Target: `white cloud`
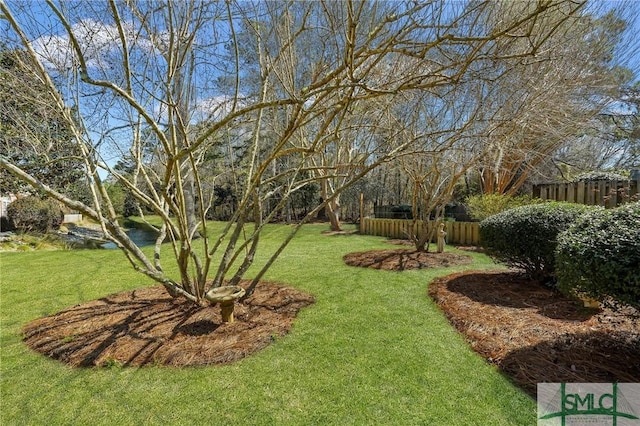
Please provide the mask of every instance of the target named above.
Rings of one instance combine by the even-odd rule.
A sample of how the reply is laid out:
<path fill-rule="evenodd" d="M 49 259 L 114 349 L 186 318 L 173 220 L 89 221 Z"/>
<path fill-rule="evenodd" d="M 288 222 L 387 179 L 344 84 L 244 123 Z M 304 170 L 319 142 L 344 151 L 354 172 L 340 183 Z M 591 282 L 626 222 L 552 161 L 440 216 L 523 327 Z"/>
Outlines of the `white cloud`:
<path fill-rule="evenodd" d="M 100 68 L 108 66 L 107 57 L 117 50 L 121 43 L 118 28 L 114 25 L 105 23 L 92 19 L 83 19 L 72 25 L 71 29 L 79 44 L 88 68 Z M 44 35 L 36 39 L 32 43 L 33 48 L 40 56 L 45 66 L 62 71 L 74 67 L 74 52 L 68 35 Z M 137 34 L 132 23 L 124 22 L 122 26 L 130 49 L 136 48 L 148 53 L 155 51 L 152 41 Z"/>
<path fill-rule="evenodd" d="M 32 42 L 32 46 L 35 51 L 40 57 L 41 60 L 46 67 L 60 69 L 58 70 L 68 69 L 72 67 L 73 56 L 69 39 L 59 36 L 53 35 L 55 36 L 41 36 Z"/>
<path fill-rule="evenodd" d="M 231 113 L 234 106 L 233 98 L 225 95 L 220 95 L 201 99 L 194 102 L 190 110 L 191 114 L 190 119 L 192 123 L 196 123 L 211 120 L 219 120 Z M 154 113 L 160 122 L 167 122 L 167 108 L 166 104 L 158 104 L 154 109 Z M 247 104 L 240 98 L 236 104 L 236 109 L 241 108 Z"/>
<path fill-rule="evenodd" d="M 223 95 L 219 95 L 197 101 L 195 105 L 193 117 L 196 120 L 200 120 L 208 118 L 217 119 L 226 115 L 232 111 L 234 98 Z M 236 108 L 244 106 L 243 102 L 240 99 L 237 103 Z"/>

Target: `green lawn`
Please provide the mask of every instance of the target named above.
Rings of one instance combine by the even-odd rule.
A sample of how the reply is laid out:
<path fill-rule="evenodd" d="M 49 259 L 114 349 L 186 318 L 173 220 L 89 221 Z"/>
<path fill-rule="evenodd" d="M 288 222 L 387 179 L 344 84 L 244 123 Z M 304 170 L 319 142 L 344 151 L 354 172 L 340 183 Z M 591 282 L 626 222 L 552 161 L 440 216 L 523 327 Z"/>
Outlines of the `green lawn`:
<path fill-rule="evenodd" d="M 21 343 L 20 329 L 27 321 L 105 295 L 154 283 L 131 270 L 121 252 L 112 250 L 0 253 L 1 309 L 0 363 L 1 385 L 1 425 L 354 425 L 477 425 L 536 424 L 535 402 L 468 348 L 427 295 L 427 284 L 435 277 L 458 269 L 389 272 L 346 267 L 340 258 L 348 252 L 390 247 L 382 238 L 356 235 L 326 236 L 320 234 L 327 226 L 311 225 L 304 228 L 265 277 L 314 293 L 318 302 L 300 313 L 290 334 L 261 352 L 232 365 L 181 369 L 163 367 L 76 369 L 34 353 Z M 272 248 L 288 229 L 285 225 L 268 227 L 263 240 L 266 248 Z M 476 261 L 465 269 L 493 267 L 489 259 L 480 254 L 471 254 Z"/>

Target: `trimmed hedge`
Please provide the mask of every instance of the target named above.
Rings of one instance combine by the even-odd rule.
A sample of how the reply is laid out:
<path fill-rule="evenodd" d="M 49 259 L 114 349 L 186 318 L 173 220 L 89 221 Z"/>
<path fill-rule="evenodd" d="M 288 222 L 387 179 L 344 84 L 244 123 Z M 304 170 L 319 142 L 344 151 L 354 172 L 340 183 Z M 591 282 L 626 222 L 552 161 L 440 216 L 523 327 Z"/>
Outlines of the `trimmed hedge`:
<path fill-rule="evenodd" d="M 554 281 L 556 240 L 558 235 L 565 230 L 581 215 L 598 207 L 560 202 L 549 202 L 541 204 L 527 205 L 508 210 L 492 216 L 481 222 L 479 226 L 480 240 L 481 245 L 486 249 L 487 254 L 495 260 L 526 271 L 531 277 L 542 282 Z"/>
<path fill-rule="evenodd" d="M 605 303 L 610 298 L 619 303 L 640 308 L 640 201 L 613 209 L 590 212 L 579 219 L 565 232 L 559 235 L 556 256 L 556 263 L 558 286 L 565 293 L 580 293 Z"/>
<path fill-rule="evenodd" d="M 13 228 L 23 232 L 39 232 L 43 233 L 53 229 L 58 229 L 62 223 L 64 215 L 60 207 L 56 201 L 49 199 L 44 200 L 35 196 L 28 196 L 14 200 L 7 208 L 7 216 Z"/>

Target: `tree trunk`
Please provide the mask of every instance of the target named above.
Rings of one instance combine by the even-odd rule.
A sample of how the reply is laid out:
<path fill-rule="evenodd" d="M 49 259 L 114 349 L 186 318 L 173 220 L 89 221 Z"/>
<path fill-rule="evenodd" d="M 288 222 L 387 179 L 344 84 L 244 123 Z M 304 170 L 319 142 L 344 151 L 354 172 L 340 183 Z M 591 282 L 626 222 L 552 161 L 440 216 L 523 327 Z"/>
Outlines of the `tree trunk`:
<path fill-rule="evenodd" d="M 330 222 L 330 227 L 331 231 L 341 231 L 340 218 L 340 208 L 339 195 L 338 195 L 326 204 L 325 211 L 326 215 Z M 323 200 L 329 199 L 328 190 L 328 182 L 324 179 L 321 184 L 321 195 Z"/>
<path fill-rule="evenodd" d="M 338 200 L 335 199 L 327 203 L 326 209 L 325 209 L 330 222 L 330 227 L 331 231 L 341 231 L 340 216 L 340 206 Z"/>
<path fill-rule="evenodd" d="M 430 241 L 432 236 L 432 232 L 430 232 L 430 224 L 429 220 L 424 220 L 420 221 L 414 218 L 412 225 L 412 234 L 411 238 L 417 251 L 424 252 L 428 252 L 429 246 Z"/>
<path fill-rule="evenodd" d="M 286 202 L 286 204 L 284 208 L 285 210 L 285 220 L 287 224 L 291 224 L 292 222 L 292 210 L 291 201 L 289 197 Z"/>
<path fill-rule="evenodd" d="M 202 236 L 197 228 L 198 226 L 198 218 L 196 212 L 197 208 L 196 203 L 194 183 L 191 173 L 188 173 L 183 184 L 183 188 L 185 208 L 187 226 L 190 233 L 193 233 L 193 239 L 197 239 Z"/>

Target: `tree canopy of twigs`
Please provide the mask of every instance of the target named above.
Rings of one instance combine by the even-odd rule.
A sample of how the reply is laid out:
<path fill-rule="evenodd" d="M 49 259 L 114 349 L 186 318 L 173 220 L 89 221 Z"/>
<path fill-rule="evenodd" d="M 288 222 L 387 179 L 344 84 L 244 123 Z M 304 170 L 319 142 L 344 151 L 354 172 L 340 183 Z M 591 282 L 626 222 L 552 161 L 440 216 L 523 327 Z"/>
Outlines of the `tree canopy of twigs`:
<path fill-rule="evenodd" d="M 486 170 L 501 171 L 508 157 L 521 162 L 517 155 L 506 156 L 506 137 L 533 120 L 547 81 L 567 64 L 575 50 L 558 51 L 564 42 L 575 35 L 588 12 L 584 3 L 569 0 L 452 2 L 440 0 L 413 2 L 346 1 L 342 2 L 250 2 L 191 0 L 176 2 L 95 1 L 75 2 L 48 0 L 44 3 L 3 1 L 0 5 L 7 48 L 20 52 L 43 87 L 37 97 L 63 120 L 91 194 L 89 203 L 68 196 L 3 152 L 0 156 L 0 167 L 34 188 L 99 222 L 105 235 L 121 249 L 135 269 L 164 285 L 170 293 L 203 304 L 209 288 L 237 284 L 254 262 L 265 224 L 300 191 L 317 184 L 323 196 L 255 273 L 248 294 L 302 225 L 326 208 L 334 228 L 339 228 L 339 196 L 375 168 L 400 158 L 415 187 L 413 193 L 427 201 L 428 209 L 442 207 L 456 179 L 481 158 L 488 159 Z M 154 254 L 149 256 L 130 239 L 120 225 L 105 184 L 105 176 L 125 187 L 141 208 L 161 218 Z M 217 189 L 222 185 L 235 189 L 234 209 L 222 233 L 213 235 L 206 220 Z M 167 250 L 178 265 L 176 274 L 163 267 Z M 32 93 L 25 90 L 23 102 L 37 102 Z M 526 141 L 539 136 L 534 127 L 522 139 Z M 113 165 L 126 162 L 127 172 Z"/>

